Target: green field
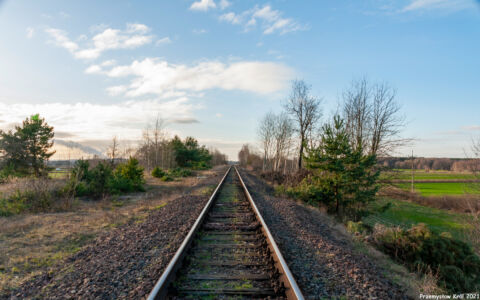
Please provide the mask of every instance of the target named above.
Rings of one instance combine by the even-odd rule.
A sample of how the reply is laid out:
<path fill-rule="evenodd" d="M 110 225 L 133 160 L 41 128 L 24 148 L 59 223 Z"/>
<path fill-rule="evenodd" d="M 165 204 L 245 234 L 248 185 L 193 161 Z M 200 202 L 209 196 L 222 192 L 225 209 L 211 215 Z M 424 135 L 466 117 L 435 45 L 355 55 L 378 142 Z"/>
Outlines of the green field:
<path fill-rule="evenodd" d="M 424 206 L 401 200 L 381 198 L 370 204 L 371 211 L 377 211 L 377 212 L 363 219 L 363 222 L 372 226 L 376 223 L 379 223 L 390 226 L 400 226 L 406 228 L 410 228 L 413 224 L 424 223 L 433 231 L 438 233 L 449 232 L 455 237 L 462 238 L 464 230 L 467 226 L 464 221 L 465 215 Z M 378 210 L 386 204 L 391 203 L 389 208 L 382 212 Z"/>
<path fill-rule="evenodd" d="M 414 190 L 422 196 L 462 195 L 469 194 L 480 194 L 479 184 L 470 182 L 479 179 L 475 174 L 469 173 L 463 173 L 447 171 L 432 171 L 416 170 L 414 174 Z M 411 170 L 393 170 L 395 171 L 383 172 L 380 178 L 388 181 L 392 180 L 396 186 L 407 191 L 411 191 Z"/>
<path fill-rule="evenodd" d="M 476 189 L 473 183 L 455 182 L 431 182 L 427 183 L 424 182 L 420 183 L 414 183 L 414 190 L 423 196 L 432 196 L 453 195 L 476 194 L 480 193 L 479 189 Z M 408 191 L 412 188 L 410 183 L 398 183 L 394 185 Z"/>
<path fill-rule="evenodd" d="M 474 174 L 470 173 L 460 173 L 448 171 L 431 171 L 427 172 L 423 170 L 415 170 L 414 175 L 414 180 L 473 180 L 478 179 Z M 386 172 L 382 173 L 381 178 L 384 179 L 411 180 L 411 170 L 401 169 L 403 170 L 395 170 L 391 172 Z"/>

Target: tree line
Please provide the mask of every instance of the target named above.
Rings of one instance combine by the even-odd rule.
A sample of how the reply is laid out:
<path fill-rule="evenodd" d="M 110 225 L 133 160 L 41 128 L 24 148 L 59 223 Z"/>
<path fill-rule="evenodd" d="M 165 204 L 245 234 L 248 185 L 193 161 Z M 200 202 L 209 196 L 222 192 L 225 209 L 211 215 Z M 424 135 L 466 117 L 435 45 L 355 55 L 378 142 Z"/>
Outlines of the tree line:
<path fill-rule="evenodd" d="M 152 126 L 147 126 L 143 132 L 142 140 L 138 148 L 135 152 L 135 156 L 139 159 L 140 163 L 147 171 L 151 171 L 156 167 L 163 169 L 169 169 L 177 167 L 185 168 L 202 169 L 217 165 L 226 164 L 227 160 L 227 156 L 214 148 L 209 149 L 203 145 L 199 145 L 198 141 L 192 137 L 186 137 L 183 141 L 177 136 L 170 138 L 168 132 L 166 131 L 164 121 L 157 118 Z"/>
<path fill-rule="evenodd" d="M 183 140 L 176 136 L 170 138 L 165 128 L 162 120 L 157 118 L 154 128 L 147 127 L 144 132 L 142 141 L 137 148 L 129 148 L 124 151 L 120 151 L 120 142 L 115 136 L 106 152 L 111 165 L 115 165 L 131 156 L 138 160 L 139 166 L 149 171 L 156 167 L 164 169 L 176 168 L 205 169 L 217 165 L 226 163 L 227 157 L 216 149 L 207 149 L 206 146 L 200 145 L 194 137 L 188 137 Z M 37 177 L 45 177 L 49 170 L 46 162 L 56 153 L 52 149 L 54 142 L 54 128 L 37 114 L 24 119 L 22 125 L 18 125 L 12 130 L 6 131 L 0 130 L 0 177 L 7 177 L 11 176 L 18 177 L 32 176 Z M 93 166 L 103 160 L 98 157 L 92 160 Z"/>
<path fill-rule="evenodd" d="M 463 159 L 457 158 L 429 158 L 419 157 L 415 158 L 407 157 L 380 157 L 378 160 L 378 164 L 389 169 L 411 169 L 412 167 L 415 169 L 428 171 L 433 170 L 451 171 L 460 172 L 478 172 L 479 168 L 479 164 L 478 159 L 474 158 L 467 158 Z"/>

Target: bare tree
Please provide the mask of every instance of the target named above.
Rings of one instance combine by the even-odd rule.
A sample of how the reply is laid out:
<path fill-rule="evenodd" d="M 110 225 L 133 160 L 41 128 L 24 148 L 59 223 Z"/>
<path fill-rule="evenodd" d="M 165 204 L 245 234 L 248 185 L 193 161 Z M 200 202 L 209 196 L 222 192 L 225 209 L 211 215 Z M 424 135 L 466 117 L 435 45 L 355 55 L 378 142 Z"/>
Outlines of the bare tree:
<path fill-rule="evenodd" d="M 291 120 L 286 113 L 281 113 L 275 117 L 274 130 L 275 147 L 275 151 L 274 170 L 277 171 L 281 168 L 282 159 L 283 160 L 287 157 L 287 153 L 291 146 L 292 137 L 294 130 L 293 125 Z"/>
<path fill-rule="evenodd" d="M 238 154 L 238 157 L 240 165 L 246 167 L 250 167 L 256 170 L 260 170 L 262 167 L 262 159 L 260 155 L 258 155 L 254 149 L 249 149 L 252 147 L 248 144 L 244 144 Z"/>
<path fill-rule="evenodd" d="M 343 93 L 343 110 L 347 131 L 349 133 L 352 146 L 355 150 L 362 149 L 366 149 L 368 140 L 370 121 L 371 123 L 371 107 L 368 102 L 371 96 L 371 89 L 369 88 L 367 80 L 364 78 L 360 80 L 352 82 L 352 86 Z"/>
<path fill-rule="evenodd" d="M 361 150 L 366 153 L 386 155 L 397 147 L 406 143 L 409 140 L 398 138 L 401 129 L 404 125 L 404 119 L 400 114 L 400 106 L 395 99 L 396 95 L 396 91 L 385 83 L 371 85 L 366 78 L 363 78 L 352 82 L 351 86 L 343 92 L 343 117 L 346 122 L 347 130 L 350 136 L 350 140 L 352 147 L 356 150 Z"/>
<path fill-rule="evenodd" d="M 117 159 L 119 148 L 119 144 L 117 136 L 115 136 L 112 138 L 112 142 L 108 150 L 108 155 L 111 159 L 112 164 L 116 163 L 115 162 L 116 157 Z"/>
<path fill-rule="evenodd" d="M 275 120 L 275 116 L 273 112 L 268 112 L 263 118 L 260 122 L 258 129 L 258 134 L 261 144 L 263 148 L 263 163 L 262 167 L 263 171 L 267 171 L 270 157 L 270 153 L 271 153 L 274 142 Z"/>
<path fill-rule="evenodd" d="M 145 129 L 144 128 L 143 135 L 143 142 L 142 140 L 143 145 L 141 146 L 142 154 L 145 165 L 147 171 L 151 171 L 150 158 L 150 149 L 151 143 L 150 130 L 150 126 L 149 123 Z"/>
<path fill-rule="evenodd" d="M 294 118 L 296 125 L 296 130 L 299 135 L 300 140 L 298 164 L 298 168 L 302 168 L 302 159 L 304 150 L 307 140 L 307 134 L 317 123 L 321 116 L 321 100 L 310 95 L 310 87 L 302 80 L 295 80 L 292 84 L 292 92 L 285 106 L 286 111 Z"/>
<path fill-rule="evenodd" d="M 249 146 L 248 144 L 244 144 L 238 154 L 238 157 L 240 166 L 247 166 L 248 164 L 248 160 L 250 153 Z"/>
<path fill-rule="evenodd" d="M 377 84 L 373 89 L 373 103 L 371 120 L 372 124 L 370 141 L 370 153 L 375 154 L 379 153 L 384 155 L 392 151 L 396 147 L 404 144 L 407 140 L 398 138 L 401 128 L 403 128 L 405 120 L 403 116 L 399 115 L 400 111 L 400 105 L 395 101 L 396 91 L 384 82 L 383 84 Z"/>
<path fill-rule="evenodd" d="M 157 116 L 153 130 L 152 143 L 153 148 L 154 152 L 154 165 L 155 167 L 159 166 L 159 154 L 162 142 L 163 141 L 165 137 L 164 128 L 164 123 L 163 119 L 162 119 Z M 162 160 L 162 167 L 163 165 L 163 158 Z"/>

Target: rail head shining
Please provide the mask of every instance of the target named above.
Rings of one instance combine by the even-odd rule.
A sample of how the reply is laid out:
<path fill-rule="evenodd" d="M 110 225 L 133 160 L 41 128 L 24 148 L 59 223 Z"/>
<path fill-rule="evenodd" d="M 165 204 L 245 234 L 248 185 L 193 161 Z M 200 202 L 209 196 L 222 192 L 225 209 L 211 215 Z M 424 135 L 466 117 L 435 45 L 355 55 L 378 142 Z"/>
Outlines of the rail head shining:
<path fill-rule="evenodd" d="M 244 182 L 238 170 L 235 165 L 235 170 L 241 183 L 247 197 L 253 208 L 255 213 L 263 228 L 263 229 L 267 236 L 267 238 L 273 249 L 281 267 L 284 274 L 288 282 L 288 284 L 291 288 L 294 296 L 299 300 L 304 300 L 304 297 L 294 278 L 275 241 L 269 229 L 255 203 Z"/>
<path fill-rule="evenodd" d="M 176 268 L 182 259 L 186 252 L 195 234 L 200 227 L 204 219 L 220 188 L 223 184 L 227 176 L 231 169 L 231 166 L 230 166 L 203 209 L 186 237 L 170 262 L 150 293 L 147 299 L 149 300 L 160 299 L 165 298 L 168 286 L 176 271 Z"/>

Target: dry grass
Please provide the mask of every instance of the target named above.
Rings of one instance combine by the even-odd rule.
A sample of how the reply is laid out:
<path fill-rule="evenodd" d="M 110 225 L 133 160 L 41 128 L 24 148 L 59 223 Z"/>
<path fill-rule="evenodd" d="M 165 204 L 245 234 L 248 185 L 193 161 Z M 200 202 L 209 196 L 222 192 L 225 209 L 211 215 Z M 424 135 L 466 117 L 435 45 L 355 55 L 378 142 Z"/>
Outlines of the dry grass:
<path fill-rule="evenodd" d="M 433 295 L 444 294 L 448 294 L 448 293 L 445 289 L 441 288 L 438 284 L 439 278 L 438 272 L 434 272 L 430 270 L 426 273 L 422 275 L 421 276 L 422 272 L 419 270 L 417 273 L 419 277 L 418 284 L 419 293 Z"/>
<path fill-rule="evenodd" d="M 171 182 L 163 182 L 150 176 L 147 180 L 147 189 L 146 193 L 133 194 L 96 201 L 77 201 L 71 211 L 55 213 L 33 214 L 18 215 L 10 217 L 0 217 L 0 291 L 15 288 L 35 276 L 46 270 L 55 263 L 62 260 L 78 251 L 86 244 L 100 234 L 119 226 L 133 219 L 137 222 L 142 222 L 147 216 L 151 210 L 159 209 L 180 195 L 186 187 L 192 187 L 199 183 L 200 178 L 194 177 L 185 178 Z M 28 185 L 30 181 L 21 180 L 0 186 L 0 191 L 6 193 L 23 185 Z M 205 171 L 200 174 L 206 176 L 213 174 L 213 171 Z M 194 193 L 205 193 L 203 189 L 198 188 Z"/>
<path fill-rule="evenodd" d="M 64 186 L 66 180 L 55 180 L 47 178 L 13 178 L 4 184 L 0 184 L 0 193 L 5 197 L 9 197 L 18 190 L 30 190 L 39 192 L 48 191 L 54 191 L 59 189 Z"/>
<path fill-rule="evenodd" d="M 480 213 L 471 213 L 466 219 L 466 223 L 468 224 L 470 229 L 466 231 L 465 235 L 465 239 L 472 245 L 474 250 L 476 254 L 480 256 Z"/>

